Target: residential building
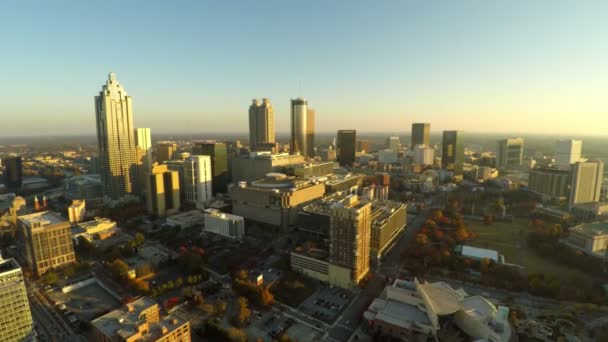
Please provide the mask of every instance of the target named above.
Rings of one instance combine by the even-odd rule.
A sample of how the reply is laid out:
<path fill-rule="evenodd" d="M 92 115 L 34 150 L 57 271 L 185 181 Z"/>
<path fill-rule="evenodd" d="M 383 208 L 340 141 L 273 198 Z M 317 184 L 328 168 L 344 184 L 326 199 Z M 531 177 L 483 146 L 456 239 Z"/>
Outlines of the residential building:
<path fill-rule="evenodd" d="M 50 269 L 55 269 L 76 262 L 71 236 L 71 226 L 69 222 L 63 220 L 59 215 L 49 211 L 43 211 L 31 214 L 18 216 L 18 223 L 24 237 L 25 249 L 25 257 L 30 267 L 37 276 L 41 276 Z"/>
<path fill-rule="evenodd" d="M 529 190 L 545 199 L 556 200 L 565 200 L 568 195 L 568 188 L 570 176 L 569 171 L 555 168 L 543 168 L 537 167 L 529 171 L 528 188 Z"/>
<path fill-rule="evenodd" d="M 343 279 L 349 279 L 351 284 L 356 285 L 366 276 L 370 268 L 371 213 L 371 202 L 360 200 L 357 195 L 349 195 L 340 201 L 332 204 L 330 217 L 329 258 L 330 263 L 343 268 L 342 274 L 348 274 L 349 277 L 342 276 Z M 349 287 L 344 282 L 341 287 Z"/>
<path fill-rule="evenodd" d="M 292 167 L 295 165 L 302 164 L 305 160 L 304 156 L 300 155 L 294 155 L 286 153 L 273 154 L 268 152 L 253 152 L 248 155 L 240 156 L 236 158 L 232 159 L 232 178 L 233 182 L 245 181 L 249 182 L 265 178 L 267 173 L 280 172 L 285 172 L 287 168 Z"/>
<path fill-rule="evenodd" d="M 377 264 L 383 256 L 388 252 L 394 243 L 404 230 L 406 226 L 407 211 L 407 207 L 404 203 L 395 201 L 382 200 L 372 202 L 371 224 L 370 247 L 370 261 Z"/>
<path fill-rule="evenodd" d="M 289 177 L 284 174 L 270 173 L 264 179 L 251 182 L 239 182 L 237 186 L 233 186 L 230 190 L 234 214 L 247 219 L 277 227 L 284 232 L 296 223 L 297 213 L 301 207 L 314 200 L 323 197 L 325 190 L 324 184 L 317 181 L 303 179 L 295 177 Z"/>
<path fill-rule="evenodd" d="M 311 147 L 308 146 L 314 142 L 308 142 L 308 137 L 311 131 L 308 127 L 309 122 L 314 122 L 314 112 L 312 112 L 309 120 L 308 104 L 306 99 L 300 97 L 296 99 L 291 99 L 291 128 L 290 151 L 291 154 L 299 154 L 307 158 L 312 157 L 307 154 L 311 151 Z M 314 128 L 311 129 L 314 133 Z"/>
<path fill-rule="evenodd" d="M 230 177 L 228 167 L 228 162 L 227 147 L 225 143 L 217 142 L 203 142 L 199 143 L 196 143 L 193 149 L 193 155 L 207 155 L 211 157 L 212 177 L 212 185 L 213 195 L 220 193 L 226 193 Z"/>
<path fill-rule="evenodd" d="M 190 322 L 175 313 L 162 317 L 161 316 L 159 305 L 152 299 L 147 297 L 142 297 L 127 304 L 123 307 L 110 312 L 91 321 L 91 325 L 93 329 L 94 341 L 101 342 L 114 342 L 119 341 L 132 342 L 136 341 L 165 342 L 173 341 L 180 342 L 191 342 Z"/>
<path fill-rule="evenodd" d="M 221 235 L 228 238 L 240 240 L 244 237 L 245 232 L 244 225 L 244 218 L 236 215 L 227 214 L 215 209 L 207 209 L 204 211 L 205 215 L 205 231 Z"/>
<path fill-rule="evenodd" d="M 197 204 L 204 204 L 211 200 L 213 196 L 212 187 L 212 176 L 211 157 L 202 155 L 193 155 L 184 161 L 184 192 L 186 201 Z"/>
<path fill-rule="evenodd" d="M 177 150 L 177 144 L 174 142 L 164 141 L 166 142 L 157 142 L 155 151 L 156 155 L 156 161 L 160 164 L 173 159 L 175 154 Z"/>
<path fill-rule="evenodd" d="M 95 100 L 97 135 L 100 173 L 104 196 L 110 199 L 115 200 L 133 192 L 137 174 L 136 165 L 135 131 L 133 124 L 132 99 L 118 81 L 114 73 L 110 73 L 106 83 Z"/>
<path fill-rule="evenodd" d="M 434 159 L 434 149 L 429 146 L 420 144 L 413 147 L 413 164 L 418 165 L 426 166 L 427 165 L 433 165 Z"/>
<path fill-rule="evenodd" d="M 455 176 L 460 176 L 463 174 L 464 154 L 464 144 L 462 134 L 460 131 L 444 131 L 442 141 L 442 157 L 441 162 L 442 168 L 453 172 Z"/>
<path fill-rule="evenodd" d="M 412 123 L 411 144 L 411 148 L 415 147 L 417 145 L 425 145 L 430 146 L 430 123 Z"/>
<path fill-rule="evenodd" d="M 522 168 L 523 162 L 524 138 L 510 138 L 508 139 L 500 140 L 498 143 L 497 168 L 504 170 L 510 170 Z"/>
<path fill-rule="evenodd" d="M 258 99 L 253 99 L 249 111 L 249 140 L 251 151 L 258 151 L 261 144 L 267 146 L 275 143 L 274 109 L 268 98 L 263 98 L 261 105 Z"/>
<path fill-rule="evenodd" d="M 337 160 L 341 166 L 352 166 L 355 160 L 356 148 L 356 130 L 338 130 L 337 135 Z"/>
<path fill-rule="evenodd" d="M 574 140 L 571 139 L 567 140 L 558 140 L 555 145 L 555 165 L 559 168 L 565 170 L 570 170 L 571 165 L 581 160 L 582 148 L 582 140 Z"/>
<path fill-rule="evenodd" d="M 88 201 L 100 200 L 103 196 L 103 190 L 100 174 L 87 174 L 85 175 L 69 177 L 66 181 L 66 186 L 65 195 L 68 200 L 82 199 Z"/>
<path fill-rule="evenodd" d="M 86 210 L 86 205 L 85 200 L 73 200 L 71 205 L 68 208 L 68 215 L 70 224 L 75 224 L 83 221 L 85 216 Z"/>
<path fill-rule="evenodd" d="M 23 175 L 22 158 L 19 156 L 10 156 L 2 159 L 2 163 L 5 169 L 4 172 L 4 178 L 6 186 L 10 188 L 20 188 L 22 184 L 23 180 Z"/>
<path fill-rule="evenodd" d="M 180 193 L 178 172 L 169 170 L 166 164 L 161 165 L 155 164 L 147 178 L 146 203 L 148 213 L 161 217 L 178 212 L 180 207 Z"/>
<path fill-rule="evenodd" d="M 596 203 L 600 201 L 601 190 L 602 186 L 604 169 L 604 162 L 597 160 L 599 161 L 577 162 L 572 166 L 571 177 L 569 203 L 569 208 L 572 209 L 576 204 L 592 203 Z"/>
<path fill-rule="evenodd" d="M 28 300 L 25 281 L 21 267 L 14 258 L 4 259 L 0 256 L 0 341 L 12 342 L 35 341 L 32 316 Z"/>

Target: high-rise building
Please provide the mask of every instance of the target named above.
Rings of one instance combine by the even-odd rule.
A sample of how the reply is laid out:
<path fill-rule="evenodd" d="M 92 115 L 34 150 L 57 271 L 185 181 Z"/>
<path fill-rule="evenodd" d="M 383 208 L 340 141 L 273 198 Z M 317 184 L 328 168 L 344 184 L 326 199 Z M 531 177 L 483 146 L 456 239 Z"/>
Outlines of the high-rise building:
<path fill-rule="evenodd" d="M 137 128 L 135 132 L 136 153 L 137 167 L 137 176 L 139 191 L 140 193 L 144 191 L 145 187 L 145 175 L 151 171 L 152 166 L 153 162 L 152 157 L 152 148 L 150 130 L 149 128 Z"/>
<path fill-rule="evenodd" d="M 258 151 L 259 145 L 262 144 L 266 146 L 275 142 L 274 111 L 269 99 L 263 98 L 261 105 L 258 99 L 252 100 L 252 103 L 249 109 L 249 134 L 251 151 Z"/>
<path fill-rule="evenodd" d="M 581 160 L 582 146 L 582 140 L 557 140 L 555 147 L 555 165 L 559 168 L 565 170 L 569 170 L 571 165 Z"/>
<path fill-rule="evenodd" d="M 576 162 L 572 167 L 571 176 L 571 181 L 569 201 L 569 208 L 571 208 L 578 204 L 593 203 L 599 202 L 600 200 L 601 189 L 603 180 L 604 165 L 603 161 Z"/>
<path fill-rule="evenodd" d="M 178 172 L 169 170 L 166 164 L 161 165 L 155 164 L 147 177 L 146 202 L 148 213 L 161 217 L 170 214 L 178 212 L 180 207 L 180 198 L 179 177 Z"/>
<path fill-rule="evenodd" d="M 233 239 L 241 240 L 245 234 L 244 223 L 244 218 L 239 216 L 224 213 L 214 209 L 206 209 L 204 212 L 204 217 L 205 231 L 220 235 Z"/>
<path fill-rule="evenodd" d="M 453 171 L 455 176 L 459 176 L 463 174 L 464 154 L 464 145 L 461 131 L 444 131 L 442 139 L 442 150 L 441 165 L 443 169 Z"/>
<path fill-rule="evenodd" d="M 356 147 L 356 152 L 367 153 L 367 154 L 371 153 L 372 149 L 372 142 L 368 140 L 357 140 Z"/>
<path fill-rule="evenodd" d="M 434 149 L 426 145 L 422 145 L 418 144 L 413 149 L 413 163 L 417 165 L 433 165 L 434 157 Z"/>
<path fill-rule="evenodd" d="M 193 203 L 205 203 L 212 199 L 213 194 L 212 189 L 212 176 L 211 157 L 202 155 L 193 155 L 184 161 L 184 192 L 186 201 Z"/>
<path fill-rule="evenodd" d="M 338 130 L 337 135 L 337 160 L 341 166 L 351 165 L 355 162 L 356 146 L 356 130 Z"/>
<path fill-rule="evenodd" d="M 173 159 L 174 155 L 174 154 L 177 150 L 177 144 L 173 142 L 158 142 L 156 148 L 156 158 L 158 163 L 160 164 Z"/>
<path fill-rule="evenodd" d="M 114 199 L 118 199 L 133 192 L 137 176 L 136 163 L 135 132 L 133 124 L 132 99 L 117 80 L 115 73 L 110 73 L 108 79 L 99 94 L 95 99 L 97 138 L 99 154 L 99 164 L 104 196 Z"/>
<path fill-rule="evenodd" d="M 4 260 L 0 255 L 0 309 L 0 341 L 14 342 L 23 341 L 34 341 L 33 321 L 28 300 L 24 278 L 21 268 L 13 258 Z"/>
<path fill-rule="evenodd" d="M 529 174 L 528 185 L 529 191 L 538 195 L 544 198 L 555 200 L 565 200 L 567 196 L 568 186 L 570 178 L 569 171 L 555 168 L 544 168 L 541 167 L 530 170 Z"/>
<path fill-rule="evenodd" d="M 497 168 L 504 170 L 509 170 L 521 168 L 523 163 L 524 138 L 510 138 L 501 140 L 498 143 Z"/>
<path fill-rule="evenodd" d="M 307 106 L 307 100 L 303 98 L 291 99 L 291 130 L 290 149 L 290 153 L 294 154 L 298 153 L 302 155 L 306 158 L 311 157 L 307 154 L 310 152 L 309 142 L 307 138 L 310 132 L 307 126 L 309 122 L 309 114 Z M 310 116 L 310 117 L 314 123 L 314 111 Z M 314 135 L 314 126 L 312 129 Z"/>
<path fill-rule="evenodd" d="M 211 157 L 212 173 L 213 178 L 212 183 L 213 194 L 222 193 L 226 193 L 230 177 L 228 167 L 228 162 L 227 147 L 225 143 L 217 142 L 203 142 L 199 143 L 196 143 L 193 149 L 193 155 L 207 155 Z"/>
<path fill-rule="evenodd" d="M 5 167 L 4 176 L 6 185 L 10 188 L 20 188 L 22 184 L 23 178 L 22 159 L 18 156 L 12 156 L 3 158 L 2 162 Z"/>
<path fill-rule="evenodd" d="M 411 144 L 412 148 L 417 145 L 430 145 L 430 123 L 412 123 Z"/>
<path fill-rule="evenodd" d="M 395 152 L 399 152 L 400 147 L 401 143 L 400 142 L 400 138 L 397 136 L 392 136 L 388 138 L 388 148 Z"/>
<path fill-rule="evenodd" d="M 25 249 L 25 255 L 30 267 L 39 277 L 50 270 L 74 263 L 76 261 L 71 236 L 71 227 L 70 223 L 62 219 L 59 215 L 49 211 L 43 211 L 31 214 L 23 215 L 18 217 L 19 226 L 24 235 Z"/>
<path fill-rule="evenodd" d="M 306 143 L 307 149 L 306 158 L 315 158 L 315 115 L 316 113 L 314 109 L 307 109 L 306 122 Z"/>
<path fill-rule="evenodd" d="M 341 201 L 333 204 L 331 208 L 330 223 L 330 238 L 329 257 L 330 263 L 346 269 L 350 271 L 350 279 L 354 284 L 358 284 L 367 274 L 370 268 L 371 215 L 371 202 L 361 200 L 355 195 L 350 195 Z"/>

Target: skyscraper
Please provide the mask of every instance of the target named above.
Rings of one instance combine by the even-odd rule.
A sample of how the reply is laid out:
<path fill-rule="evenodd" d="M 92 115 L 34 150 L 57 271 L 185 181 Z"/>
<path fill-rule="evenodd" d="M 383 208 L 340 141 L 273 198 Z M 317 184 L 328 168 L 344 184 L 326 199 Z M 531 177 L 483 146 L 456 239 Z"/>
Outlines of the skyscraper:
<path fill-rule="evenodd" d="M 351 165 L 355 162 L 356 142 L 356 130 L 338 130 L 337 135 L 337 160 L 341 166 Z"/>
<path fill-rule="evenodd" d="M 184 161 L 184 192 L 186 201 L 193 203 L 203 203 L 207 202 L 211 199 L 213 194 L 212 189 L 212 176 L 211 157 L 202 155 L 193 155 Z"/>
<path fill-rule="evenodd" d="M 273 107 L 269 99 L 263 97 L 261 105 L 257 99 L 253 99 L 250 107 L 249 108 L 249 128 L 250 146 L 252 151 L 258 151 L 259 145 L 262 144 L 268 145 L 276 142 L 275 141 L 274 112 Z"/>
<path fill-rule="evenodd" d="M 430 123 L 413 123 L 412 126 L 411 142 L 411 146 L 414 147 L 417 145 L 425 145 L 430 146 Z"/>
<path fill-rule="evenodd" d="M 508 170 L 520 168 L 523 164 L 524 138 L 510 138 L 501 140 L 498 143 L 497 167 L 502 170 Z"/>
<path fill-rule="evenodd" d="M 571 165 L 581 160 L 582 146 L 582 140 L 571 140 L 557 140 L 555 147 L 555 163 L 557 167 L 563 170 L 569 170 Z"/>
<path fill-rule="evenodd" d="M 2 162 L 5 167 L 4 176 L 6 184 L 9 188 L 20 188 L 22 184 L 23 176 L 22 161 L 21 157 L 17 156 L 11 156 L 9 157 L 3 158 Z"/>
<path fill-rule="evenodd" d="M 291 99 L 291 129 L 290 152 L 293 154 L 298 153 L 302 155 L 306 158 L 311 157 L 309 154 L 310 150 L 309 144 L 313 144 L 307 139 L 311 131 L 308 129 L 309 119 L 309 114 L 307 106 L 307 100 L 303 98 Z M 314 111 L 310 116 L 312 120 L 311 123 L 314 123 Z M 314 135 L 314 126 L 312 129 Z"/>
<path fill-rule="evenodd" d="M 20 266 L 13 258 L 4 260 L 0 255 L 0 306 L 3 310 L 0 310 L 0 341 L 32 341 L 34 337 L 33 330 L 33 322 L 27 295 L 24 277 Z"/>
<path fill-rule="evenodd" d="M 316 113 L 314 109 L 309 108 L 307 111 L 306 134 L 307 148 L 307 152 L 306 157 L 311 158 L 315 158 L 315 115 Z"/>
<path fill-rule="evenodd" d="M 152 150 L 150 130 L 149 128 L 137 128 L 135 132 L 136 149 L 137 171 L 138 188 L 140 193 L 145 192 L 145 175 L 151 171 L 152 166 L 153 162 L 152 157 Z"/>
<path fill-rule="evenodd" d="M 455 176 L 459 176 L 463 174 L 464 152 L 464 145 L 462 137 L 462 132 L 456 131 L 443 131 L 442 144 L 442 151 L 441 164 L 443 169 L 453 171 Z"/>
<path fill-rule="evenodd" d="M 369 272 L 370 264 L 371 220 L 371 203 L 366 201 L 359 200 L 358 195 L 350 195 L 339 202 L 332 204 L 330 218 L 330 238 L 329 257 L 331 263 L 350 270 L 351 281 L 357 285 Z"/>
<path fill-rule="evenodd" d="M 400 138 L 397 136 L 392 136 L 388 138 L 388 148 L 392 150 L 394 152 L 399 152 L 400 146 Z"/>
<path fill-rule="evenodd" d="M 601 189 L 603 180 L 604 165 L 603 161 L 576 162 L 572 167 L 569 203 L 569 207 L 570 209 L 577 204 L 592 203 L 600 202 Z"/>
<path fill-rule="evenodd" d="M 227 148 L 225 143 L 215 142 L 200 142 L 195 144 L 193 151 L 193 155 L 206 155 L 211 157 L 212 177 L 213 177 L 212 186 L 213 194 L 222 193 L 226 193 L 229 179 Z"/>
<path fill-rule="evenodd" d="M 177 171 L 172 171 L 168 169 L 167 165 L 163 164 L 162 165 L 154 164 L 147 178 L 146 202 L 148 213 L 161 217 L 179 211 L 180 205 L 180 199 L 179 176 Z"/>
<path fill-rule="evenodd" d="M 99 94 L 95 99 L 97 136 L 99 155 L 99 164 L 104 196 L 117 200 L 127 194 L 132 193 L 134 184 L 136 180 L 136 162 L 135 133 L 132 114 L 132 99 L 118 82 L 114 73 L 110 73 L 108 79 Z"/>

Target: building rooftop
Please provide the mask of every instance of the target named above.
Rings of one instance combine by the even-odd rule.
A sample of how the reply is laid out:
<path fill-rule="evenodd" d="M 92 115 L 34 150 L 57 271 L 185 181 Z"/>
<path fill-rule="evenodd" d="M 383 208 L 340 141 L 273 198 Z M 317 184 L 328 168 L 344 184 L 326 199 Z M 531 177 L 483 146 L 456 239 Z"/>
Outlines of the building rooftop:
<path fill-rule="evenodd" d="M 499 256 L 497 251 L 475 247 L 462 245 L 460 251 L 463 256 L 478 259 L 482 259 L 487 258 L 496 262 L 499 262 Z"/>
<path fill-rule="evenodd" d="M 20 267 L 18 263 L 13 258 L 7 259 L 3 259 L 0 255 L 0 274 L 7 272 L 9 272 L 15 270 L 20 269 Z"/>
<path fill-rule="evenodd" d="M 222 212 L 219 210 L 209 208 L 211 209 L 205 209 L 204 211 L 205 215 L 206 215 L 218 218 L 225 220 L 243 220 L 243 217 L 226 213 Z"/>
<path fill-rule="evenodd" d="M 571 232 L 576 232 L 585 235 L 589 237 L 595 237 L 603 235 L 608 234 L 608 221 L 606 222 L 598 222 L 581 224 L 571 228 L 570 229 Z"/>
<path fill-rule="evenodd" d="M 19 216 L 18 219 L 25 225 L 30 229 L 38 223 L 43 226 L 62 223 L 67 222 L 60 217 L 59 214 L 49 211 L 42 211 L 44 212 L 39 212 L 31 214 Z"/>
<path fill-rule="evenodd" d="M 296 247 L 292 252 L 298 254 L 306 256 L 312 258 L 324 261 L 327 261 L 328 257 L 328 248 L 325 246 L 321 246 L 314 242 L 306 242 Z"/>

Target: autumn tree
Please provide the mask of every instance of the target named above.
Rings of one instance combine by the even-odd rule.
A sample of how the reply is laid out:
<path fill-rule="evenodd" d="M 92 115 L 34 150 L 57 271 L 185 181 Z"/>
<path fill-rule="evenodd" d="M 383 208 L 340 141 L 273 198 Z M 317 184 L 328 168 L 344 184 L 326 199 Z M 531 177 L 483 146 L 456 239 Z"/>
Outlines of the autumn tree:
<path fill-rule="evenodd" d="M 227 334 L 230 341 L 233 342 L 247 342 L 247 336 L 245 332 L 241 329 L 235 328 L 236 327 L 232 327 L 227 330 Z"/>
<path fill-rule="evenodd" d="M 243 297 L 239 297 L 238 300 L 238 306 L 237 310 L 236 319 L 237 324 L 241 325 L 241 326 L 250 318 L 251 312 L 248 306 L 248 302 L 247 298 Z"/>
<path fill-rule="evenodd" d="M 428 244 L 428 236 L 425 234 L 420 233 L 416 235 L 416 243 L 421 246 Z"/>
<path fill-rule="evenodd" d="M 226 302 L 222 300 L 218 300 L 215 304 L 215 313 L 219 316 L 223 315 L 226 311 L 227 307 L 227 303 Z"/>

